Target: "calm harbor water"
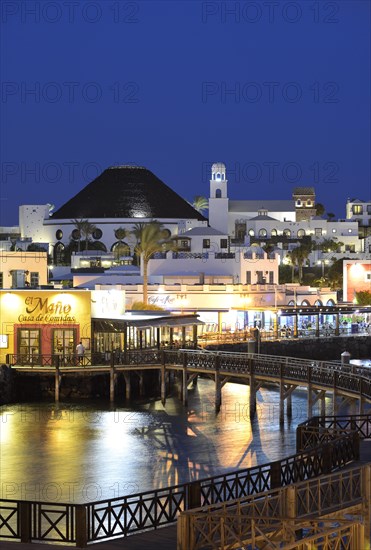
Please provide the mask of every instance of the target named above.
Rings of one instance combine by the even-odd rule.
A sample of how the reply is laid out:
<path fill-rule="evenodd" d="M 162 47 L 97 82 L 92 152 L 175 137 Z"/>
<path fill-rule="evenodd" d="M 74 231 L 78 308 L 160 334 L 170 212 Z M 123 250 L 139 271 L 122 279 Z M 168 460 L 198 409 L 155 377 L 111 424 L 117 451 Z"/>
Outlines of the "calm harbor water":
<path fill-rule="evenodd" d="M 84 502 L 110 498 L 168 486 L 233 470 L 277 460 L 295 453 L 295 426 L 307 418 L 306 390 L 298 389 L 293 393 L 291 421 L 286 418 L 283 429 L 279 424 L 279 394 L 276 386 L 261 388 L 257 395 L 257 415 L 251 423 L 248 416 L 248 404 L 249 386 L 227 383 L 223 389 L 223 402 L 219 414 L 214 413 L 214 382 L 201 379 L 196 387 L 189 391 L 189 404 L 187 410 L 174 398 L 168 399 L 164 408 L 159 400 L 131 403 L 127 406 L 114 406 L 101 402 L 32 403 L 3 406 L 0 411 L 1 467 L 1 498 L 67 502 Z M 332 400 L 330 396 L 326 400 L 327 413 L 331 414 Z"/>

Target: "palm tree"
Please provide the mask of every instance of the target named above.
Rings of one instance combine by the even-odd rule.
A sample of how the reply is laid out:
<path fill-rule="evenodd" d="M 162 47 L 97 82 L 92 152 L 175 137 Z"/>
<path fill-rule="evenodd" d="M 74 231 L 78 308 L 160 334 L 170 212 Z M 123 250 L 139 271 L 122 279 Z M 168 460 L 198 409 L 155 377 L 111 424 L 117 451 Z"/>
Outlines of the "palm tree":
<path fill-rule="evenodd" d="M 118 240 L 114 248 L 114 253 L 116 258 L 119 259 L 119 257 L 123 255 L 127 255 L 128 249 L 128 245 L 125 243 L 123 243 L 124 239 L 125 239 L 131 235 L 129 234 L 131 234 L 129 230 L 125 228 L 120 227 L 113 232 Z"/>
<path fill-rule="evenodd" d="M 71 220 L 74 224 L 78 232 L 78 252 L 80 252 L 80 245 L 82 237 L 85 237 L 85 250 L 89 249 L 88 248 L 88 241 L 89 237 L 93 234 L 96 229 L 95 225 L 89 222 L 89 220 L 85 219 L 77 220 L 79 219 L 73 219 L 75 220 Z"/>
<path fill-rule="evenodd" d="M 148 223 L 139 223 L 135 224 L 132 233 L 138 243 L 135 246 L 135 253 L 140 256 L 143 276 L 143 303 L 147 305 L 148 299 L 148 263 L 151 258 L 156 252 L 160 252 L 165 250 L 169 250 L 173 247 L 172 243 L 168 238 L 168 231 L 164 228 L 162 224 L 155 220 Z"/>
<path fill-rule="evenodd" d="M 206 197 L 200 196 L 195 196 L 193 201 L 191 204 L 195 210 L 196 210 L 201 213 L 205 210 L 208 210 L 209 207 L 208 200 Z"/>
<path fill-rule="evenodd" d="M 293 249 L 289 254 L 288 254 L 294 270 L 294 266 L 297 265 L 298 267 L 299 283 L 301 283 L 303 276 L 303 266 L 309 255 L 311 251 L 311 247 L 303 245 L 301 245 Z"/>

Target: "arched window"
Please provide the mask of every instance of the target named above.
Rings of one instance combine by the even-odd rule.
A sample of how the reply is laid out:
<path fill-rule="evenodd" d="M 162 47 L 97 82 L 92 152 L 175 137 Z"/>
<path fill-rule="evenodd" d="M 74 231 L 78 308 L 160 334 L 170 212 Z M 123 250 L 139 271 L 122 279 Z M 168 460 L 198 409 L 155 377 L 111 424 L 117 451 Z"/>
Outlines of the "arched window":
<path fill-rule="evenodd" d="M 267 230 L 263 228 L 262 227 L 259 231 L 259 236 L 262 237 L 266 237 L 267 235 Z"/>
<path fill-rule="evenodd" d="M 225 175 L 223 172 L 222 176 L 222 180 L 225 180 Z"/>
<path fill-rule="evenodd" d="M 303 229 L 299 229 L 297 233 L 298 238 L 303 238 L 305 235 L 305 230 Z"/>
<path fill-rule="evenodd" d="M 322 306 L 323 304 L 321 300 L 317 299 L 314 303 L 315 306 Z"/>
<path fill-rule="evenodd" d="M 218 172 L 216 176 L 216 179 L 219 180 L 221 179 L 221 174 Z"/>
<path fill-rule="evenodd" d="M 216 190 L 215 194 L 216 198 L 221 198 L 222 194 L 221 189 L 216 189 Z"/>
<path fill-rule="evenodd" d="M 283 234 L 283 236 L 288 237 L 288 238 L 291 237 L 291 231 L 288 229 L 284 229 Z"/>
<path fill-rule="evenodd" d="M 65 247 L 63 243 L 59 242 L 54 246 L 54 250 L 53 254 L 54 258 L 54 263 L 57 265 L 63 263 L 64 259 L 64 253 Z"/>
<path fill-rule="evenodd" d="M 94 250 L 98 250 L 102 251 L 107 252 L 107 248 L 106 247 L 102 242 L 98 241 L 94 241 L 89 247 L 89 249 Z"/>
<path fill-rule="evenodd" d="M 300 206 L 301 205 L 301 201 L 299 198 L 296 202 L 297 206 Z"/>
<path fill-rule="evenodd" d="M 96 228 L 92 234 L 93 238 L 96 240 L 98 240 L 102 238 L 102 230 L 98 228 Z"/>
<path fill-rule="evenodd" d="M 63 237 L 63 231 L 60 229 L 59 228 L 56 232 L 56 236 L 57 240 L 61 240 Z"/>
<path fill-rule="evenodd" d="M 78 229 L 74 229 L 72 232 L 71 236 L 73 240 L 79 240 L 80 238 L 80 231 Z"/>
<path fill-rule="evenodd" d="M 288 306 L 295 306 L 295 304 L 294 300 L 290 300 L 288 303 Z"/>
<path fill-rule="evenodd" d="M 119 257 L 126 256 L 130 256 L 130 248 L 128 244 L 124 242 L 120 241 L 114 243 L 111 248 L 111 251 L 114 252 L 115 256 Z"/>
<path fill-rule="evenodd" d="M 334 300 L 330 299 L 326 302 L 327 307 L 328 306 L 334 306 L 335 304 Z"/>
<path fill-rule="evenodd" d="M 271 236 L 273 237 L 277 236 L 277 229 L 272 229 L 271 232 Z"/>
<path fill-rule="evenodd" d="M 309 300 L 303 300 L 301 303 L 302 306 L 308 306 L 311 304 L 307 301 Z"/>
<path fill-rule="evenodd" d="M 249 229 L 248 234 L 248 235 L 252 237 L 256 234 L 255 233 L 253 229 Z"/>

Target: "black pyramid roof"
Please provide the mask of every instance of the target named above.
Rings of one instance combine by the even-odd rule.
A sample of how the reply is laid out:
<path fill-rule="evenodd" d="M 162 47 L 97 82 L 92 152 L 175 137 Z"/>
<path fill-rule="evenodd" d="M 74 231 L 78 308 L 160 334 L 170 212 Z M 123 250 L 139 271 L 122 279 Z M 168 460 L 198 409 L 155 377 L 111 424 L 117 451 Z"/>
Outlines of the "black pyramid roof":
<path fill-rule="evenodd" d="M 107 169 L 66 203 L 53 213 L 52 219 L 83 219 L 112 218 L 149 218 L 153 219 L 174 218 L 206 220 L 201 214 L 149 170 L 143 167 L 123 166 L 116 166 Z"/>

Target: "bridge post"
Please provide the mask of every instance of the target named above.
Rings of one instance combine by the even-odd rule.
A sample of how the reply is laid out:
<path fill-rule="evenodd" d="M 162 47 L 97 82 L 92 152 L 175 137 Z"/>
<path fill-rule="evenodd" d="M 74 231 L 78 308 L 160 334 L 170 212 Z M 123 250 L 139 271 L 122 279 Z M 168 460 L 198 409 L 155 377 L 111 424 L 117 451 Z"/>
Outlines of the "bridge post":
<path fill-rule="evenodd" d="M 360 379 L 360 387 L 358 403 L 358 412 L 359 414 L 363 414 L 364 410 L 364 405 L 365 401 L 363 395 L 363 381 L 361 377 Z"/>
<path fill-rule="evenodd" d="M 370 548 L 371 536 L 371 509 L 371 463 L 367 463 L 361 470 L 361 477 L 362 493 L 363 497 L 362 502 L 364 525 L 364 535 L 363 544 L 364 548 Z"/>
<path fill-rule="evenodd" d="M 319 337 L 320 333 L 319 328 L 319 312 L 316 316 L 316 320 L 315 335 L 317 337 Z"/>
<path fill-rule="evenodd" d="M 111 365 L 110 368 L 110 402 L 114 402 L 115 394 L 115 370 L 113 365 Z"/>
<path fill-rule="evenodd" d="M 144 376 L 143 372 L 139 372 L 138 374 L 139 378 L 139 395 L 142 397 L 144 394 Z"/>
<path fill-rule="evenodd" d="M 289 543 L 295 542 L 295 536 L 292 529 L 294 525 L 295 520 L 297 517 L 297 510 L 296 501 L 297 503 L 296 486 L 288 485 L 290 486 L 285 487 L 284 492 L 285 496 L 284 500 L 286 509 L 285 515 L 288 519 L 288 523 L 289 529 L 284 529 L 283 536 L 283 541 Z"/>
<path fill-rule="evenodd" d="M 282 361 L 280 364 L 280 372 L 279 393 L 280 397 L 279 408 L 279 423 L 282 425 L 284 422 L 284 393 L 285 389 L 283 380 L 284 374 L 284 367 Z"/>
<path fill-rule="evenodd" d="M 58 364 L 55 369 L 55 401 L 58 402 L 59 402 L 60 392 L 60 380 L 61 382 L 60 369 Z"/>
<path fill-rule="evenodd" d="M 275 461 L 270 463 L 270 477 L 271 481 L 270 486 L 270 490 L 279 488 L 282 486 L 281 481 L 281 461 Z"/>
<path fill-rule="evenodd" d="M 76 547 L 83 548 L 87 547 L 87 511 L 85 505 L 76 505 L 75 508 L 76 535 Z"/>
<path fill-rule="evenodd" d="M 222 399 L 222 388 L 220 378 L 220 357 L 219 355 L 215 355 L 214 363 L 215 373 L 215 412 L 219 412 L 221 407 Z"/>
<path fill-rule="evenodd" d="M 312 369 L 310 365 L 308 365 L 307 368 L 307 417 L 310 418 L 312 417 L 313 401 L 312 388 L 311 379 Z"/>
<path fill-rule="evenodd" d="M 166 371 L 165 364 L 163 361 L 163 363 L 161 366 L 161 401 L 163 405 L 164 406 L 165 406 L 166 400 Z"/>
<path fill-rule="evenodd" d="M 19 502 L 18 505 L 19 506 L 18 511 L 20 519 L 20 537 L 22 543 L 27 543 L 31 542 L 31 502 L 24 501 L 26 502 Z"/>
<path fill-rule="evenodd" d="M 250 384 L 250 390 L 249 409 L 249 413 L 250 419 L 253 419 L 256 413 L 256 385 L 254 373 L 254 359 L 252 358 L 248 358 L 250 374 L 249 380 Z"/>
<path fill-rule="evenodd" d="M 187 381 L 188 383 L 187 372 L 187 354 L 183 352 L 183 359 L 182 380 L 182 401 L 184 406 L 186 406 L 188 402 L 188 386 Z"/>
<path fill-rule="evenodd" d="M 290 391 L 287 397 L 287 414 L 288 418 L 292 419 L 292 392 Z M 285 366 L 286 368 L 288 365 L 288 357 L 286 357 Z"/>
<path fill-rule="evenodd" d="M 127 400 L 130 400 L 131 396 L 131 379 L 130 372 L 124 372 L 125 386 L 125 396 Z"/>
<path fill-rule="evenodd" d="M 340 332 L 340 315 L 341 314 L 337 313 L 335 315 L 335 336 L 339 336 Z"/>
<path fill-rule="evenodd" d="M 325 416 L 326 412 L 326 400 L 325 402 L 326 396 L 326 392 L 324 391 L 321 396 L 320 398 L 321 410 L 321 416 Z"/>
<path fill-rule="evenodd" d="M 288 418 L 292 418 L 292 394 L 290 393 L 287 398 L 287 414 Z"/>
<path fill-rule="evenodd" d="M 333 416 L 336 416 L 338 411 L 337 400 L 338 395 L 337 388 L 337 383 L 338 373 L 335 369 L 334 372 L 333 391 Z"/>
<path fill-rule="evenodd" d="M 186 487 L 186 509 L 188 510 L 193 508 L 197 508 L 201 506 L 201 489 L 200 482 L 191 482 L 193 483 L 188 483 Z"/>
<path fill-rule="evenodd" d="M 191 547 L 191 543 L 190 538 L 191 540 L 190 525 L 190 518 L 189 514 L 183 513 L 181 512 L 177 519 L 177 550 L 187 550 Z"/>

